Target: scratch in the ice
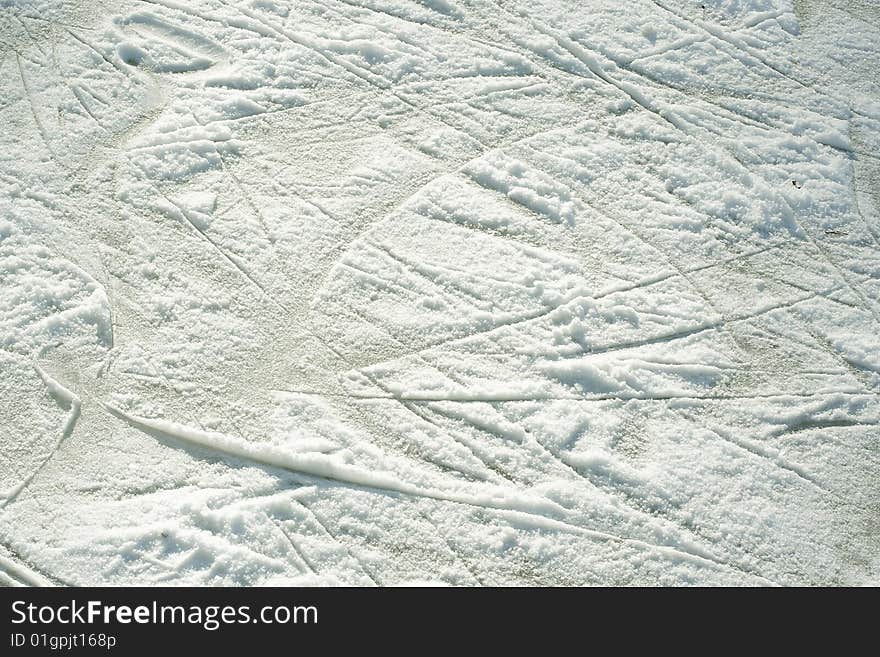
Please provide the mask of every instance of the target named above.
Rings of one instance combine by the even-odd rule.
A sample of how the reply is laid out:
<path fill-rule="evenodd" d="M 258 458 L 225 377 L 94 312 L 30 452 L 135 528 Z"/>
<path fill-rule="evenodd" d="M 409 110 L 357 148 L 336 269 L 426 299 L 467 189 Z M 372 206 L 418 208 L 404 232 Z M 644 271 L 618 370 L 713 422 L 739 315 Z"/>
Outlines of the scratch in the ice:
<path fill-rule="evenodd" d="M 332 532 L 327 525 L 312 508 L 301 499 L 297 499 L 296 503 L 305 510 L 308 514 L 327 536 L 344 550 L 349 557 L 355 562 L 370 581 L 376 586 L 380 586 L 379 580 L 376 577 L 366 565 L 363 560 L 357 557 L 350 548 L 350 547 L 341 540 L 338 535 Z"/>
<path fill-rule="evenodd" d="M 170 199 L 166 195 L 162 194 L 163 198 L 177 210 L 177 218 L 181 218 L 227 262 L 233 266 L 241 275 L 260 291 L 261 295 L 265 297 L 268 301 L 289 314 L 290 310 L 281 303 L 242 265 L 238 261 L 238 260 L 229 254 L 192 219 L 186 209 L 181 206 Z"/>
<path fill-rule="evenodd" d="M 81 401 L 79 397 L 45 372 L 35 361 L 34 368 L 42 380 L 48 392 L 58 405 L 67 411 L 67 416 L 60 436 L 50 452 L 34 471 L 29 474 L 21 483 L 12 489 L 0 505 L 0 509 L 4 509 L 15 502 L 23 491 L 42 470 L 72 433 L 80 416 L 81 410 Z"/>
<path fill-rule="evenodd" d="M 16 52 L 16 60 L 23 89 L 27 97 L 33 118 L 42 140 L 48 152 L 55 162 L 63 166 L 63 164 L 59 159 L 52 145 L 46 129 L 42 121 L 39 116 L 37 105 L 34 98 L 34 94 L 24 70 L 21 60 L 21 56 Z"/>

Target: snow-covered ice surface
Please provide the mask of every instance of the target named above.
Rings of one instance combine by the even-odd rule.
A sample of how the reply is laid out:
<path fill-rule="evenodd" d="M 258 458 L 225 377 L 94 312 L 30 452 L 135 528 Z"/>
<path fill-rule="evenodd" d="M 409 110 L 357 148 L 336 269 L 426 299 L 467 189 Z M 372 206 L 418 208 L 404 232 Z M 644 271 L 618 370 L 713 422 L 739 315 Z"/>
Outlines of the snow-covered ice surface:
<path fill-rule="evenodd" d="M 136 1 L 0 0 L 0 580 L 7 584 L 371 584 L 542 585 L 625 584 L 825 585 L 880 583 L 880 5 L 872 0 L 594 0 L 142 0 Z"/>

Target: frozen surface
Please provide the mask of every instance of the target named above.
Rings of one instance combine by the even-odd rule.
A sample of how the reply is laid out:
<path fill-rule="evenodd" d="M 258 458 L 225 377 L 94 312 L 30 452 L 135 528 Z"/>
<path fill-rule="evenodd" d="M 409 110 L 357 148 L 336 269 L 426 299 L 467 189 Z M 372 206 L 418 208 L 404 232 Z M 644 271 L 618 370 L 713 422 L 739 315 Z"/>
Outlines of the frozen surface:
<path fill-rule="evenodd" d="M 468 0 L 148 0 L 128 2 L 0 0 L 0 584 L 115 584 L 664 584 L 807 585 L 880 583 L 880 10 L 876 2 L 759 0 L 508 1 Z"/>

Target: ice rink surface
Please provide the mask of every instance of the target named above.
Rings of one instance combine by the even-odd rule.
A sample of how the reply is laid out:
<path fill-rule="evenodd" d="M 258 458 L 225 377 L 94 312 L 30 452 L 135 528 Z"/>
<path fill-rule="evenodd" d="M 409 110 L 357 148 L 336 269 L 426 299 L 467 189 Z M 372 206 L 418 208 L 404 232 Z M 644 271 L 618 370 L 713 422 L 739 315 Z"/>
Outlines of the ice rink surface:
<path fill-rule="evenodd" d="M 880 582 L 880 2 L 784 0 L 491 1 L 487 0 L 162 0 L 122 1 L 0 0 L 0 584 L 213 585 L 841 585 Z"/>

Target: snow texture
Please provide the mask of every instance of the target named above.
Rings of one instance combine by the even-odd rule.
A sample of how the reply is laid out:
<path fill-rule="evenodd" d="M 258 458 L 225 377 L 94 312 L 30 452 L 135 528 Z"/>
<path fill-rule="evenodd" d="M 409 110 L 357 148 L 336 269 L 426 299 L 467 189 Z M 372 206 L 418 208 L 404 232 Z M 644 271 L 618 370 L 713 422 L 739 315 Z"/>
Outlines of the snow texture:
<path fill-rule="evenodd" d="M 0 0 L 0 585 L 388 585 L 429 582 L 456 585 L 846 585 L 880 583 L 880 13 L 877 2 L 833 0 L 535 0 Z"/>

